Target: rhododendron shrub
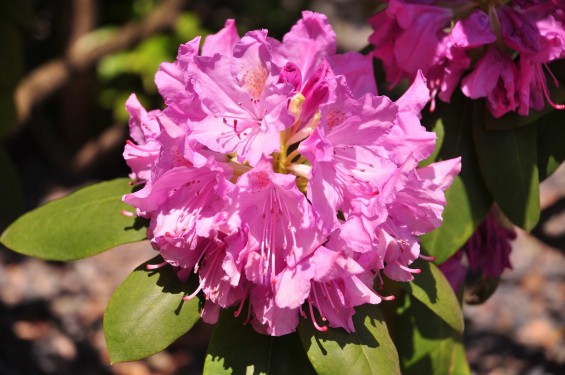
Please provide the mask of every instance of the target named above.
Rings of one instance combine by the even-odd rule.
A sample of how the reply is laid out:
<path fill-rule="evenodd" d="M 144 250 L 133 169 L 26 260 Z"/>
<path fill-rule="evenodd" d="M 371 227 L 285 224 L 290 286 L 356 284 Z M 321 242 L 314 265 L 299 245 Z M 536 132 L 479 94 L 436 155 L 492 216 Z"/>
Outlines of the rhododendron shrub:
<path fill-rule="evenodd" d="M 439 134 L 442 146 L 435 157 L 439 161 L 461 155 L 463 168 L 447 195 L 448 206 L 444 215 L 446 225 L 423 238 L 424 248 L 436 257 L 439 263 L 448 259 L 470 239 L 494 202 L 513 224 L 530 231 L 539 220 L 539 182 L 551 174 L 563 160 L 561 141 L 565 133 L 562 123 L 565 116 L 565 72 L 563 62 L 565 55 L 565 3 L 561 0 L 535 1 L 446 1 L 391 0 L 382 2 L 382 6 L 369 20 L 373 30 L 370 41 L 373 54 L 384 70 L 389 89 L 422 73 L 426 78 L 430 94 L 430 104 L 424 111 L 423 125 Z"/>
<path fill-rule="evenodd" d="M 458 158 L 418 168 L 418 163 L 431 155 L 436 137 L 419 124 L 420 111 L 428 100 L 428 90 L 421 74 L 397 103 L 377 94 L 372 75 L 372 58 L 354 53 L 336 54 L 335 35 L 324 16 L 307 11 L 281 42 L 269 37 L 266 30 L 251 31 L 239 38 L 232 20 L 219 33 L 207 37 L 199 53 L 200 37 L 181 46 L 176 62 L 162 64 L 155 80 L 167 106 L 164 110 L 146 112 L 134 95 L 127 102 L 132 139 L 123 153 L 135 179 L 145 187 L 124 197 L 124 201 L 137 209 L 137 214 L 150 220 L 147 237 L 165 260 L 184 281 L 192 271 L 198 275 L 199 287 L 184 299 L 189 300 L 202 291 L 205 300 L 202 315 L 206 322 L 216 323 L 221 308 L 236 307 L 235 316 L 243 314 L 258 332 L 278 336 L 295 331 L 301 315 L 307 317 L 320 332 L 334 326 L 353 332 L 354 307 L 367 303 L 377 304 L 394 296 L 383 296 L 373 286 L 375 279 L 412 280 L 419 269 L 409 267 L 421 253 L 416 237 L 439 227 L 445 201 L 444 192 L 461 167 Z M 317 321 L 313 311 L 317 310 L 322 321 Z"/>
<path fill-rule="evenodd" d="M 503 232 L 486 216 L 495 201 L 512 223 L 531 230 L 539 215 L 538 182 L 553 172 L 564 156 L 558 140 L 563 139 L 562 110 L 520 117 L 548 101 L 548 62 L 558 81 L 563 78 L 560 56 L 562 11 L 557 0 L 545 3 L 510 2 L 496 7 L 485 2 L 415 2 L 390 1 L 388 8 L 373 17 L 373 53 L 337 52 L 336 35 L 324 15 L 306 11 L 280 41 L 271 37 L 266 29 L 239 34 L 234 20 L 227 20 L 223 29 L 204 38 L 197 37 L 179 46 L 176 60 L 161 63 L 154 80 L 164 105 L 158 109 L 145 108 L 133 93 L 126 102 L 130 133 L 122 155 L 131 170 L 129 177 L 96 184 L 41 207 L 21 217 L 2 234 L 1 241 L 8 249 L 49 260 L 77 260 L 129 242 L 145 240 L 157 255 L 134 270 L 112 295 L 105 313 L 104 330 L 112 362 L 138 360 L 163 350 L 200 321 L 215 324 L 204 367 L 205 374 L 255 373 L 338 374 L 375 374 L 470 373 L 462 343 L 463 317 L 458 300 L 448 280 L 463 280 L 466 272 L 459 260 L 466 251 L 472 269 L 494 279 L 507 264 L 508 242 L 491 242 Z M 377 91 L 375 56 L 381 59 L 387 78 L 394 85 L 407 78 L 405 90 L 391 99 Z"/>

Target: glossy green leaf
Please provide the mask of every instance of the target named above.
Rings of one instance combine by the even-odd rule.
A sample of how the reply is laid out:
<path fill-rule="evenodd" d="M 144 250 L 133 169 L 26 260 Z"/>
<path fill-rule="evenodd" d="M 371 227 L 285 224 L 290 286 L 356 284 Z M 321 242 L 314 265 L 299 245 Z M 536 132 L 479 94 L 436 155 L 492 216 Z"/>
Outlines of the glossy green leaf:
<path fill-rule="evenodd" d="M 461 334 L 457 332 L 425 305 L 409 295 L 405 295 L 399 299 L 400 306 L 397 310 L 394 339 L 399 355 L 403 375 L 439 374 L 446 375 L 466 375 L 470 373 L 466 358 Z"/>
<path fill-rule="evenodd" d="M 250 324 L 244 325 L 245 316 L 235 318 L 232 311 L 227 310 L 222 313 L 213 333 L 208 349 L 204 367 L 204 374 L 210 375 L 235 374 L 271 375 L 302 374 L 316 374 L 306 355 L 298 334 L 294 333 L 285 336 L 275 337 L 260 334 L 254 331 Z"/>
<path fill-rule="evenodd" d="M 369 305 L 364 305 L 357 308 L 353 320 L 355 328 L 355 333 L 348 333 L 342 329 L 329 329 L 325 332 L 317 331 L 310 320 L 302 320 L 298 329 L 299 334 L 310 361 L 319 375 L 364 374 L 377 374 L 381 375 L 400 374 L 398 354 L 390 336 L 379 306 Z"/>
<path fill-rule="evenodd" d="M 436 257 L 436 262 L 441 263 L 446 260 L 458 250 L 468 239 L 486 215 L 492 203 L 492 199 L 484 183 L 479 170 L 472 137 L 472 102 L 460 94 L 453 96 L 451 104 L 439 103 L 436 114 L 440 119 L 432 119 L 428 121 L 438 121 L 442 123 L 445 135 L 437 160 L 444 160 L 460 156 L 462 160 L 462 170 L 445 193 L 447 204 L 443 213 L 443 224 L 438 228 L 422 237 L 422 245 L 428 254 Z"/>
<path fill-rule="evenodd" d="M 0 171 L 2 171 L 2 183 L 0 183 L 0 230 L 5 228 L 23 212 L 24 208 L 24 198 L 21 183 L 16 169 L 9 156 L 4 149 L 0 147 Z"/>
<path fill-rule="evenodd" d="M 454 330 L 459 333 L 463 333 L 464 323 L 464 319 L 460 305 L 449 283 L 439 269 L 434 264 L 419 258 L 412 266 L 414 268 L 419 268 L 422 272 L 414 276 L 414 280 L 408 283 L 400 281 L 399 285 L 411 295 L 432 311 L 436 315 L 443 320 Z"/>
<path fill-rule="evenodd" d="M 188 301 L 183 301 L 182 297 L 186 294 L 195 290 L 198 284 L 195 275 L 187 282 L 181 282 L 171 266 L 166 266 L 153 270 L 146 270 L 146 264 L 158 264 L 164 260 L 160 257 L 156 257 L 141 265 L 132 272 L 113 294 L 107 306 L 104 316 L 104 330 L 106 342 L 112 363 L 141 359 L 163 350 L 179 337 L 190 330 L 195 323 L 200 319 L 200 299 L 194 298 Z"/>
<path fill-rule="evenodd" d="M 5 246 L 19 253 L 48 260 L 66 261 L 79 259 L 94 255 L 118 245 L 142 240 L 146 237 L 144 223 L 139 218 L 123 216 L 122 210 L 134 210 L 129 206 L 123 203 L 121 199 L 124 194 L 132 191 L 127 179 L 117 179 L 107 182 L 99 183 L 79 190 L 65 197 L 50 202 L 20 217 L 5 230 L 0 239 Z"/>
<path fill-rule="evenodd" d="M 490 192 L 503 213 L 516 225 L 530 231 L 538 222 L 540 213 L 539 200 L 539 178 L 537 162 L 537 132 L 535 124 L 505 131 L 488 131 L 481 121 L 483 112 L 487 111 L 483 102 L 476 102 L 475 108 L 476 122 L 473 127 L 473 134 L 481 173 Z"/>
<path fill-rule="evenodd" d="M 543 180 L 551 175 L 565 160 L 565 148 L 563 143 L 565 139 L 565 111 L 554 111 L 543 118 L 535 124 L 538 132 L 538 161 L 540 180 Z"/>

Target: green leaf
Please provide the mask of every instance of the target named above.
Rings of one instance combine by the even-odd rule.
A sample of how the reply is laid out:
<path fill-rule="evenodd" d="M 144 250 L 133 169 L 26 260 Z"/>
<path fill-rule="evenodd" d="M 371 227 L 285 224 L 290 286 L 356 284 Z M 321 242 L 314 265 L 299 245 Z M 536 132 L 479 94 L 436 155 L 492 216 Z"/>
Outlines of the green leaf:
<path fill-rule="evenodd" d="M 462 335 L 454 330 L 430 309 L 415 298 L 409 295 L 400 296 L 398 309 L 395 318 L 395 333 L 394 340 L 399 354 L 402 372 L 405 375 L 437 374 L 448 375 L 462 375 L 471 374 L 465 356 L 465 352 L 462 340 Z"/>
<path fill-rule="evenodd" d="M 398 284 L 412 296 L 419 301 L 450 326 L 454 330 L 459 333 L 462 333 L 464 328 L 464 319 L 460 305 L 449 283 L 435 264 L 419 259 L 413 263 L 414 268 L 419 268 L 422 272 L 415 276 L 413 282 L 401 282 Z"/>
<path fill-rule="evenodd" d="M 244 325 L 244 316 L 235 319 L 231 310 L 223 311 L 215 328 L 209 345 L 204 367 L 204 374 L 212 375 L 233 374 L 255 374 L 279 375 L 294 374 L 315 375 L 316 373 L 309 362 L 297 332 L 285 336 L 275 337 L 260 334 L 254 331 L 250 324 Z"/>
<path fill-rule="evenodd" d="M 0 171 L 2 171 L 2 183 L 0 183 L 0 230 L 6 227 L 24 211 L 24 198 L 21 184 L 18 173 L 9 156 L 4 149 L 0 147 Z"/>
<path fill-rule="evenodd" d="M 144 223 L 138 218 L 124 216 L 120 211 L 132 208 L 121 201 L 123 195 L 132 191 L 127 179 L 117 179 L 107 182 L 99 183 L 79 190 L 63 198 L 52 201 L 22 216 L 9 226 L 0 237 L 0 241 L 7 247 L 19 253 L 44 259 L 62 261 L 75 260 L 94 255 L 118 245 L 142 240 L 146 237 Z"/>
<path fill-rule="evenodd" d="M 554 111 L 536 123 L 538 134 L 538 161 L 540 180 L 543 180 L 551 175 L 565 160 L 565 148 L 562 143 L 565 138 L 565 111 Z"/>
<path fill-rule="evenodd" d="M 473 132 L 480 169 L 486 184 L 490 192 L 502 211 L 514 224 L 530 231 L 537 223 L 540 215 L 539 198 L 539 178 L 537 162 L 537 132 L 535 124 L 505 131 L 487 131 L 480 119 L 484 118 L 481 114 L 486 110 L 483 102 L 476 102 L 475 110 L 476 122 L 473 127 Z"/>
<path fill-rule="evenodd" d="M 142 359 L 164 349 L 179 337 L 190 330 L 200 317 L 200 299 L 194 298 L 188 301 L 183 301 L 182 296 L 196 289 L 198 282 L 194 274 L 188 282 L 181 282 L 171 266 L 166 266 L 153 270 L 147 270 L 145 265 L 162 263 L 163 259 L 159 256 L 137 267 L 117 289 L 113 294 L 109 302 L 104 315 L 104 331 L 109 353 L 112 363 Z"/>
<path fill-rule="evenodd" d="M 437 160 L 444 160 L 460 156 L 462 160 L 462 170 L 445 193 L 447 204 L 443 213 L 443 224 L 438 228 L 422 237 L 422 245 L 428 254 L 436 257 L 437 263 L 442 263 L 462 247 L 486 215 L 492 203 L 492 199 L 484 183 L 480 173 L 472 137 L 472 102 L 459 93 L 454 95 L 450 104 L 439 102 L 436 114 L 440 118 L 428 120 L 442 123 L 445 134 Z"/>
<path fill-rule="evenodd" d="M 357 308 L 353 320 L 355 328 L 355 333 L 348 333 L 344 330 L 331 328 L 325 332 L 320 332 L 315 329 L 311 321 L 305 319 L 299 324 L 298 332 L 311 363 L 319 375 L 364 374 L 377 374 L 381 375 L 400 374 L 398 355 L 387 328 L 379 307 L 372 305 L 364 305 Z"/>

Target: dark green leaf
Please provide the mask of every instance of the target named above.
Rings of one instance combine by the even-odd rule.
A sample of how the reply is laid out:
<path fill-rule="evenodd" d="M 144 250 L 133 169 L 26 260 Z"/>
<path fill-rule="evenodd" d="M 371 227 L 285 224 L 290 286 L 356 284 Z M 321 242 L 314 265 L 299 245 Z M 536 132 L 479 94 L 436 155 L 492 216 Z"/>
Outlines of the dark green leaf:
<path fill-rule="evenodd" d="M 212 375 L 231 374 L 249 374 L 257 375 L 262 374 L 271 375 L 302 374 L 307 375 L 316 373 L 309 362 L 297 333 L 276 337 L 259 334 L 249 324 L 243 325 L 244 317 L 235 318 L 232 311 L 223 311 L 215 328 L 209 345 L 204 368 L 204 374 Z"/>
<path fill-rule="evenodd" d="M 160 257 L 156 257 L 136 268 L 118 288 L 113 294 L 109 302 L 104 315 L 104 331 L 109 353 L 112 363 L 142 359 L 164 349 L 179 337 L 191 329 L 200 317 L 199 307 L 201 302 L 197 297 L 187 301 L 183 301 L 182 297 L 187 293 L 194 291 L 198 285 L 195 274 L 188 282 L 181 282 L 171 266 L 165 266 L 155 270 L 146 270 L 146 264 L 158 264 L 164 260 Z"/>
<path fill-rule="evenodd" d="M 514 224 L 530 231 L 538 222 L 540 213 L 539 200 L 539 178 L 537 162 L 537 130 L 535 124 L 505 131 L 488 131 L 481 121 L 483 112 L 487 111 L 483 102 L 476 102 L 475 110 L 476 122 L 473 127 L 473 132 L 479 165 L 483 177 L 490 192 L 502 211 Z"/>
<path fill-rule="evenodd" d="M 52 201 L 22 216 L 9 226 L 0 237 L 0 241 L 7 247 L 19 253 L 48 260 L 66 261 L 79 259 L 94 255 L 121 244 L 143 240 L 146 236 L 143 222 L 136 218 L 122 215 L 121 210 L 134 210 L 129 206 L 123 203 L 121 199 L 124 194 L 132 192 L 127 179 L 117 179 L 112 181 L 96 184 L 77 191 L 63 198 Z"/>
<path fill-rule="evenodd" d="M 381 375 L 400 374 L 398 355 L 390 336 L 379 307 L 371 305 L 364 305 L 357 308 L 353 319 L 356 332 L 350 334 L 342 329 L 330 329 L 325 332 L 318 332 L 309 320 L 304 320 L 300 323 L 298 331 L 301 339 L 310 361 L 319 375 L 364 374 L 377 374 Z"/>
<path fill-rule="evenodd" d="M 2 183 L 0 183 L 0 230 L 3 229 L 21 214 L 24 209 L 24 198 L 21 183 L 15 167 L 10 159 L 9 155 L 0 146 L 0 171 L 2 171 Z"/>
<path fill-rule="evenodd" d="M 462 342 L 462 335 L 454 330 L 426 306 L 408 294 L 398 300 L 400 304 L 397 310 L 394 339 L 400 358 L 402 374 L 407 375 L 435 374 L 450 375 L 462 375 L 471 374 L 465 356 L 465 351 Z"/>
<path fill-rule="evenodd" d="M 472 138 L 472 102 L 459 94 L 454 95 L 450 104 L 438 103 L 436 116 L 440 116 L 439 120 L 433 118 L 428 121 L 438 121 L 442 123 L 445 134 L 441 149 L 437 159 L 444 160 L 460 156 L 462 157 L 462 170 L 445 193 L 447 204 L 443 214 L 444 223 L 437 229 L 422 237 L 422 244 L 427 253 L 435 257 L 438 263 L 445 261 L 459 249 L 468 239 L 486 215 L 492 203 L 492 199 L 484 183 L 479 170 Z"/>
<path fill-rule="evenodd" d="M 551 175 L 565 159 L 565 148 L 563 143 L 565 139 L 565 111 L 554 111 L 536 123 L 538 134 L 538 161 L 540 180 L 543 180 Z"/>
<path fill-rule="evenodd" d="M 441 272 L 434 264 L 419 258 L 413 265 L 414 268 L 419 268 L 422 272 L 415 276 L 413 281 L 408 283 L 404 282 L 398 283 L 402 288 L 432 311 L 436 315 L 443 320 L 454 330 L 459 333 L 463 333 L 464 321 L 462 311 L 456 296 L 453 291 L 449 283 Z"/>

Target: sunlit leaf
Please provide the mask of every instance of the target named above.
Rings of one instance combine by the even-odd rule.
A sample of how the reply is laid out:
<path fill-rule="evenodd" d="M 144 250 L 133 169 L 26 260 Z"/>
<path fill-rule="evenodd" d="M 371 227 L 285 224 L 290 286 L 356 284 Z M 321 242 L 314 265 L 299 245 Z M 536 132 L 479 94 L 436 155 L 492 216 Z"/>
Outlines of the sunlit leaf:
<path fill-rule="evenodd" d="M 414 280 L 408 283 L 404 282 L 398 283 L 402 288 L 428 308 L 436 315 L 443 320 L 455 331 L 462 334 L 464 326 L 464 321 L 462 311 L 456 296 L 453 291 L 449 283 L 445 278 L 441 271 L 432 263 L 419 259 L 411 266 L 414 268 L 419 268 L 422 272 L 414 276 Z"/>
<path fill-rule="evenodd" d="M 197 286 L 197 282 L 195 274 L 188 282 L 181 282 L 171 266 L 166 266 L 153 270 L 146 270 L 146 264 L 157 264 L 163 261 L 162 257 L 157 257 L 137 267 L 118 288 L 113 294 L 109 302 L 104 315 L 104 330 L 106 342 L 112 363 L 141 359 L 163 350 L 179 337 L 190 330 L 200 317 L 200 301 L 197 297 L 184 302 L 182 298 L 186 293 L 194 291 Z"/>
<path fill-rule="evenodd" d="M 0 242 L 12 250 L 22 254 L 49 260 L 67 261 L 79 259 L 94 255 L 119 245 L 142 240 L 146 237 L 144 222 L 136 218 L 122 215 L 122 210 L 134 210 L 121 201 L 122 196 L 132 190 L 128 179 L 117 179 L 111 181 L 95 184 L 79 190 L 65 197 L 50 202 L 20 217 L 6 229 L 0 238 Z"/>
<path fill-rule="evenodd" d="M 439 374 L 446 375 L 466 375 L 470 373 L 465 354 L 461 333 L 457 332 L 425 305 L 415 298 L 409 295 L 405 295 L 398 300 L 400 304 L 395 315 L 395 330 L 394 339 L 399 355 L 403 375 Z"/>
<path fill-rule="evenodd" d="M 444 160 L 460 156 L 462 157 L 462 168 L 460 174 L 455 177 L 452 184 L 445 193 L 447 204 L 443 213 L 443 224 L 437 229 L 422 237 L 422 245 L 429 255 L 436 257 L 437 262 L 441 263 L 446 260 L 458 250 L 468 239 L 486 215 L 492 203 L 492 199 L 484 183 L 479 170 L 472 137 L 472 102 L 460 95 L 454 95 L 450 104 L 438 103 L 436 115 L 437 119 L 431 118 L 430 121 L 441 122 L 445 135 L 437 160 Z"/>
<path fill-rule="evenodd" d="M 271 375 L 302 374 L 316 374 L 306 355 L 297 333 L 276 337 L 260 334 L 254 331 L 250 324 L 244 325 L 245 316 L 235 318 L 232 311 L 224 311 L 215 327 L 208 349 L 203 373 L 208 375 L 235 374 Z"/>
<path fill-rule="evenodd" d="M 342 329 L 329 329 L 325 332 L 320 332 L 315 329 L 311 321 L 307 320 L 301 321 L 298 331 L 310 361 L 319 375 L 356 374 L 377 374 L 381 375 L 400 374 L 398 355 L 391 339 L 383 317 L 378 306 L 364 305 L 357 308 L 353 318 L 355 329 L 355 333 L 348 333 Z"/>

